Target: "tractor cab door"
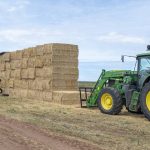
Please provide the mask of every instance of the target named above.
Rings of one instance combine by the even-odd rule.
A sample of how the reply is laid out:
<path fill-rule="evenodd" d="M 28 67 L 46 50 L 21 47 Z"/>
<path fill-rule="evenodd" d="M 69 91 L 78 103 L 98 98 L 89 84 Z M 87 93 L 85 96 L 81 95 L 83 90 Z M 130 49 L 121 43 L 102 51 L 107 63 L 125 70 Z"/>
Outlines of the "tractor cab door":
<path fill-rule="evenodd" d="M 150 56 L 144 56 L 136 58 L 138 59 L 138 84 L 140 89 L 142 89 L 144 83 L 147 78 L 150 77 Z"/>

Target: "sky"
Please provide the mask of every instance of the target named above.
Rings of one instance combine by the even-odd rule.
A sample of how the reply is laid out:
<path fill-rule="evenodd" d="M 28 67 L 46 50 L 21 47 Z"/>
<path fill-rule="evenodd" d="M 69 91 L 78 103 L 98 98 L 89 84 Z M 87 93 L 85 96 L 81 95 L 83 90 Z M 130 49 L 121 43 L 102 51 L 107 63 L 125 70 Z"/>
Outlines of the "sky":
<path fill-rule="evenodd" d="M 133 55 L 146 51 L 146 45 L 150 43 L 150 21 L 149 17 L 150 13 L 149 8 L 150 4 L 150 0 L 0 0 L 0 51 L 8 51 L 17 50 L 29 47 L 43 44 L 56 42 L 61 43 L 66 43 L 77 44 L 79 47 L 79 61 L 82 62 L 109 61 L 119 61 L 122 54 Z"/>

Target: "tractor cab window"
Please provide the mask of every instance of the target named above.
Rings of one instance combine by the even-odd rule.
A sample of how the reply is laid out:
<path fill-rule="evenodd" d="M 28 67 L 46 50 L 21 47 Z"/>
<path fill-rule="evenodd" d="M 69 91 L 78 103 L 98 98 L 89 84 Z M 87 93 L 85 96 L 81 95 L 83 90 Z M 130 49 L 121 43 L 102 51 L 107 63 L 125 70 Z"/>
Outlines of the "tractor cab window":
<path fill-rule="evenodd" d="M 140 59 L 139 70 L 141 72 L 145 71 L 150 70 L 150 57 L 144 57 Z"/>

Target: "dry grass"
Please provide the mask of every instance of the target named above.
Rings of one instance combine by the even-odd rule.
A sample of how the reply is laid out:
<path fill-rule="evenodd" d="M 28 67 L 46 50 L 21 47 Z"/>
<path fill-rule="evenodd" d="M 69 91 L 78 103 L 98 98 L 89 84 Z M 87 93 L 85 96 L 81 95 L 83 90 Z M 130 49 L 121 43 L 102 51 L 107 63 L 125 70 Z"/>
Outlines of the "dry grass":
<path fill-rule="evenodd" d="M 78 107 L 68 106 L 63 106 L 50 103 L 46 102 L 23 100 L 13 99 L 6 97 L 5 98 L 1 97 L 0 100 L 0 114 L 9 117 L 22 121 L 31 123 L 47 129 L 48 131 L 52 131 L 63 134 L 84 139 L 92 142 L 101 146 L 102 149 L 124 150 L 131 149 L 133 150 L 150 149 L 150 122 L 145 119 L 143 115 L 137 115 L 129 113 L 124 111 L 119 115 L 115 116 L 111 116 L 102 114 L 96 109 L 82 109 Z"/>

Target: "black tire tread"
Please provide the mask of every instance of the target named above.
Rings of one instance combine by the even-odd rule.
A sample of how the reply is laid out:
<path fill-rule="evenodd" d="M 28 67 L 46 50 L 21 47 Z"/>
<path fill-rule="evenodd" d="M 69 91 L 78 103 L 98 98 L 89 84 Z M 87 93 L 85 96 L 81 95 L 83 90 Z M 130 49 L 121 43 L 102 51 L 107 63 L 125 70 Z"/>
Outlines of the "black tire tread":
<path fill-rule="evenodd" d="M 146 103 L 145 93 L 146 94 L 148 89 L 149 91 L 150 89 L 150 82 L 149 82 L 145 84 L 143 88 L 141 93 L 140 100 L 141 109 L 145 117 L 150 121 L 150 112 L 146 106 L 145 102 Z"/>
<path fill-rule="evenodd" d="M 112 115 L 116 115 L 120 113 L 122 109 L 123 105 L 121 97 L 119 92 L 115 89 L 111 87 L 105 87 L 107 88 L 103 88 L 100 93 L 97 101 L 98 102 L 98 106 L 101 112 L 104 113 Z M 106 92 L 112 95 L 113 97 L 114 104 L 111 110 L 108 111 L 104 110 L 100 104 L 100 102 L 101 96 Z M 113 94 L 114 95 L 111 94 L 112 92 Z"/>

